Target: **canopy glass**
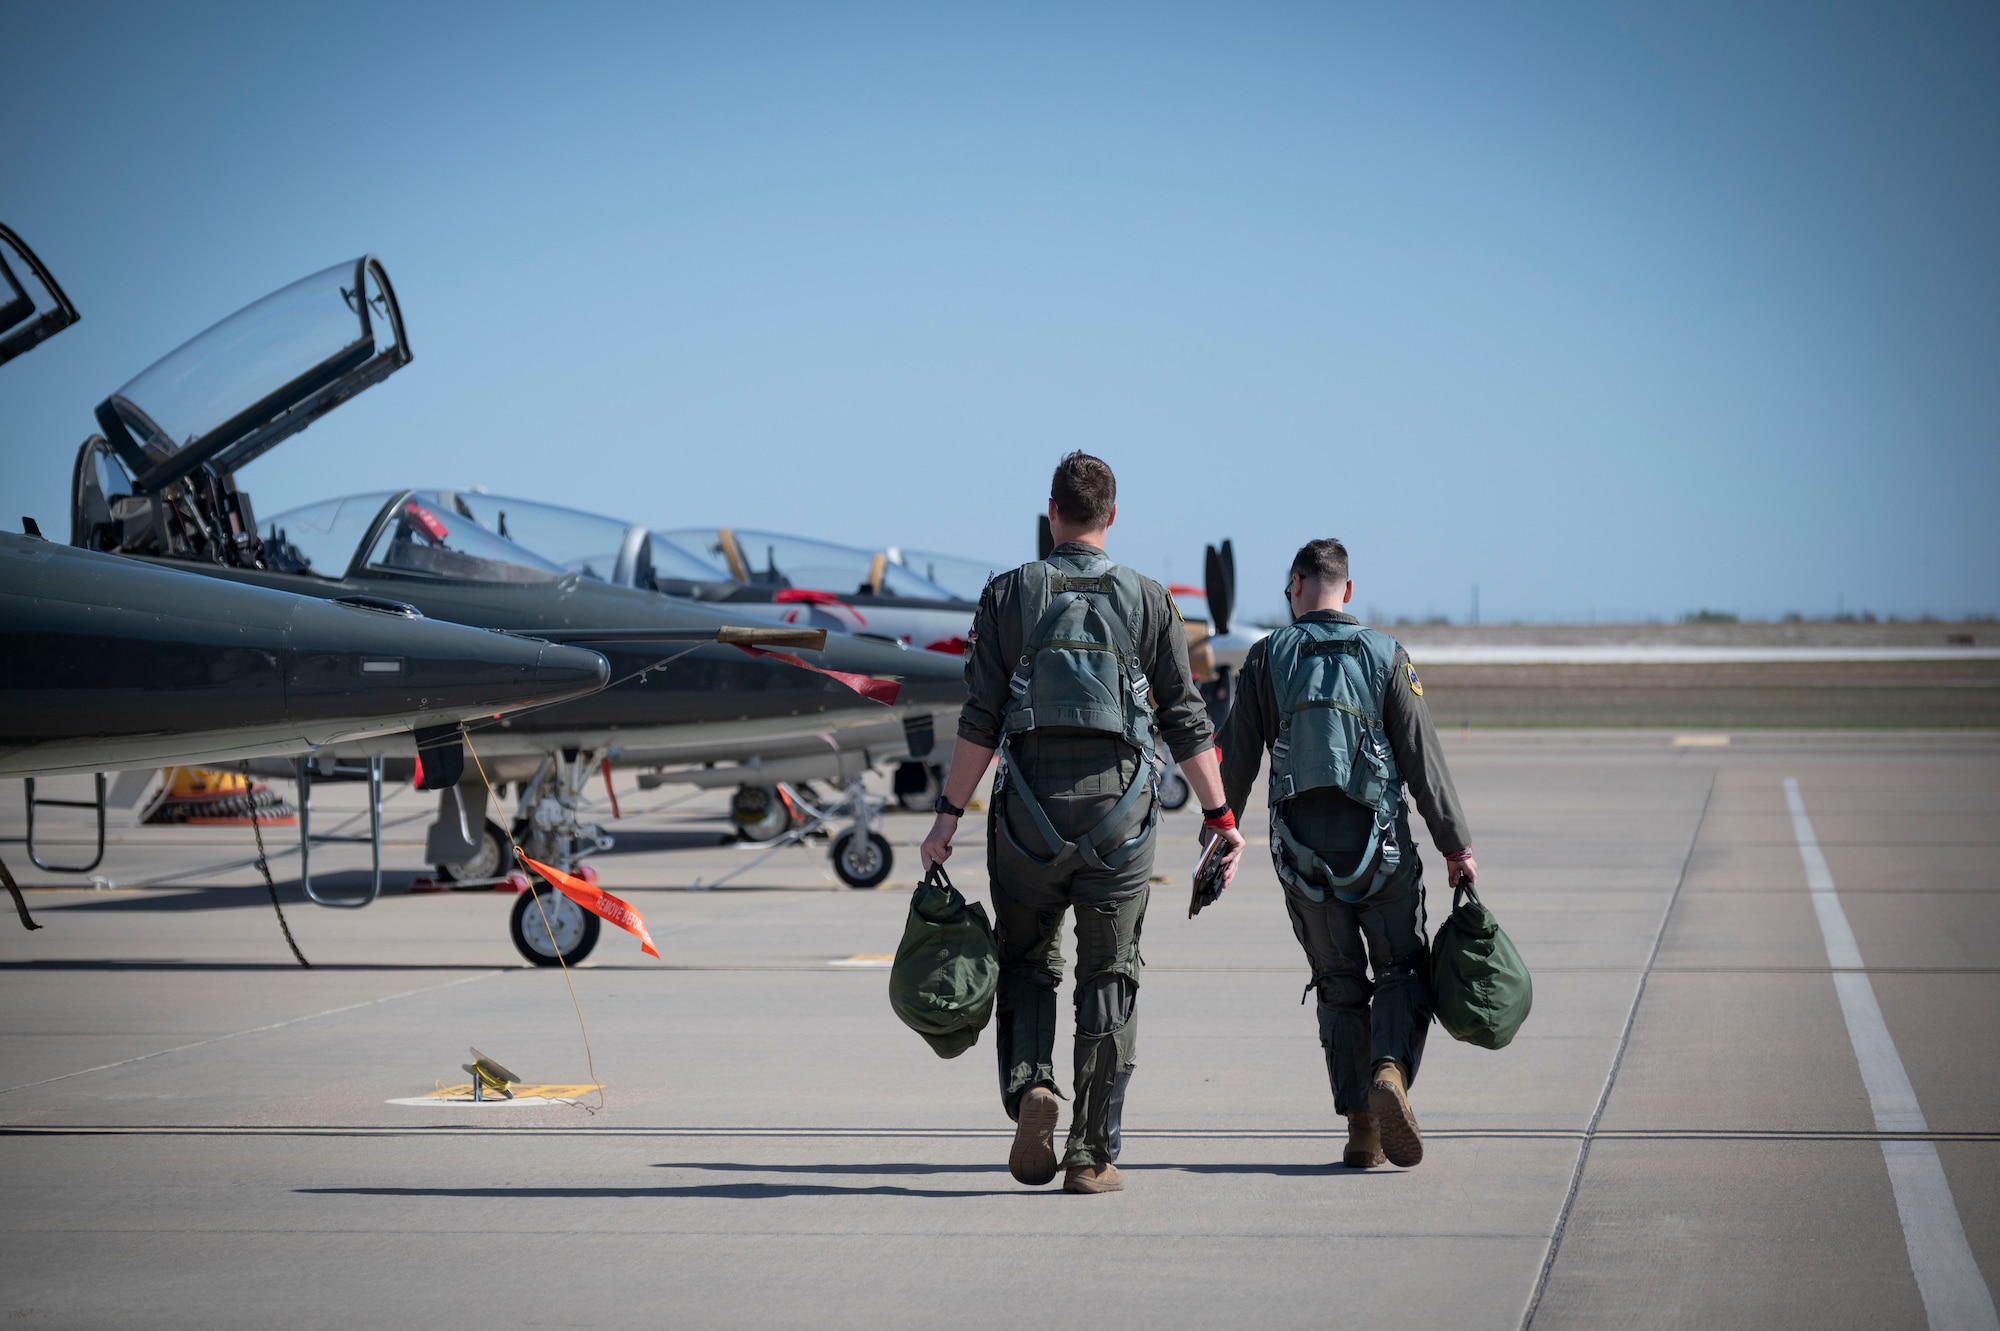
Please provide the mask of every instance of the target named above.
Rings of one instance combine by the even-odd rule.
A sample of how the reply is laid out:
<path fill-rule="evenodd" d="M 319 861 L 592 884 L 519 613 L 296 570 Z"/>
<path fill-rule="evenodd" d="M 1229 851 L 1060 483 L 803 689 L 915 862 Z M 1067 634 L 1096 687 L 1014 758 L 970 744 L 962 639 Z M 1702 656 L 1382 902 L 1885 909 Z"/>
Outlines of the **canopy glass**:
<path fill-rule="evenodd" d="M 888 551 L 892 561 L 959 599 L 976 602 L 993 576 L 1015 566 L 994 561 L 971 559 L 937 552 L 892 548 Z"/>
<path fill-rule="evenodd" d="M 569 571 L 593 579 L 652 591 L 663 582 L 729 584 L 729 573 L 659 536 L 613 518 L 531 500 L 471 491 L 425 491 L 425 497 L 544 557 Z"/>
<path fill-rule="evenodd" d="M 500 536 L 433 497 L 405 491 L 332 500 L 279 514 L 268 522 L 267 555 L 274 569 L 335 579 L 344 578 L 364 543 L 368 548 L 359 565 L 371 571 L 457 582 L 530 584 L 552 582 L 564 576 L 566 569 Z"/>
<path fill-rule="evenodd" d="M 277 291 L 227 317 L 139 374 L 97 407 L 98 422 L 143 491 L 155 491 L 206 462 L 222 472 L 235 470 L 346 399 L 409 362 L 399 312 L 381 264 L 366 257 L 329 267 Z"/>
<path fill-rule="evenodd" d="M 726 567 L 735 580 L 756 585 L 823 591 L 837 595 L 874 594 L 932 600 L 954 600 L 951 593 L 882 554 L 811 539 L 746 529 L 696 528 L 664 532 L 664 537 Z"/>

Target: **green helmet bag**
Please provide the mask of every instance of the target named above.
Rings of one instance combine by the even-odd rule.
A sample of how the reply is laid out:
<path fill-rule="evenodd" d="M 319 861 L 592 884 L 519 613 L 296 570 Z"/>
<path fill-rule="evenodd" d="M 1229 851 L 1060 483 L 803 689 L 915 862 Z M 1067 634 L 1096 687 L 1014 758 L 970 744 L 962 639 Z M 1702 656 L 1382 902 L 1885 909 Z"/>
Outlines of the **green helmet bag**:
<path fill-rule="evenodd" d="M 1500 1049 L 1510 1043 L 1530 1012 L 1533 997 L 1531 975 L 1516 949 L 1471 885 L 1462 881 L 1455 890 L 1453 908 L 1432 944 L 1432 996 L 1435 1019 L 1453 1039 L 1489 1049 Z"/>
<path fill-rule="evenodd" d="M 983 904 L 969 903 L 951 884 L 941 865 L 933 865 L 913 894 L 902 939 L 889 972 L 889 1000 L 898 1017 L 928 1042 L 940 1057 L 953 1058 L 973 1046 L 990 1019 L 997 989 L 999 962 L 994 932 Z"/>

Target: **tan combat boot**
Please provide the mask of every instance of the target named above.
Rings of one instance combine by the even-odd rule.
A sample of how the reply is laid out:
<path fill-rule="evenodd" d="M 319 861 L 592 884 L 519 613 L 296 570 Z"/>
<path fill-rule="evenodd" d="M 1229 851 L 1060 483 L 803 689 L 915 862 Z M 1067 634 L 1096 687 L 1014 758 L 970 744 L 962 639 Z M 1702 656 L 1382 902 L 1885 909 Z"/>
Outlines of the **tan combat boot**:
<path fill-rule="evenodd" d="M 1109 1193 L 1123 1190 L 1122 1175 L 1115 1165 L 1114 1164 L 1072 1166 L 1067 1171 L 1063 1190 L 1068 1193 L 1087 1194 Z"/>
<path fill-rule="evenodd" d="M 1362 1169 L 1377 1167 L 1387 1163 L 1382 1149 L 1380 1134 L 1373 1114 L 1365 1111 L 1347 1115 L 1349 1137 L 1343 1156 L 1343 1164 L 1349 1168 Z"/>
<path fill-rule="evenodd" d="M 1060 1108 L 1057 1096 L 1048 1087 L 1036 1086 L 1028 1090 L 1023 1097 L 1018 1110 L 1016 1134 L 1008 1161 L 1009 1170 L 1014 1180 L 1029 1186 L 1044 1186 L 1056 1176 L 1059 1166 L 1053 1143 Z"/>
<path fill-rule="evenodd" d="M 1388 1162 L 1404 1168 L 1417 1166 L 1423 1158 L 1423 1146 L 1417 1121 L 1407 1098 L 1407 1079 L 1401 1066 L 1394 1061 L 1385 1059 L 1374 1070 L 1369 1098 L 1371 1115 L 1375 1120 L 1383 1150 Z"/>

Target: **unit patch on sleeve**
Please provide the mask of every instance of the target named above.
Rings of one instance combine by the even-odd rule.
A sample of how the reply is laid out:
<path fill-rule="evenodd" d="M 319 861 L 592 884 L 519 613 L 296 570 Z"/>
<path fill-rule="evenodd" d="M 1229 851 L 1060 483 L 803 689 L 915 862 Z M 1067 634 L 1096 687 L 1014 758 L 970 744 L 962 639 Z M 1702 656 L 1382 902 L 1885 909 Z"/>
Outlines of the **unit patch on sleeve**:
<path fill-rule="evenodd" d="M 1414 662 L 1406 663 L 1409 683 L 1412 693 L 1419 697 L 1423 697 L 1423 687 L 1414 666 Z"/>

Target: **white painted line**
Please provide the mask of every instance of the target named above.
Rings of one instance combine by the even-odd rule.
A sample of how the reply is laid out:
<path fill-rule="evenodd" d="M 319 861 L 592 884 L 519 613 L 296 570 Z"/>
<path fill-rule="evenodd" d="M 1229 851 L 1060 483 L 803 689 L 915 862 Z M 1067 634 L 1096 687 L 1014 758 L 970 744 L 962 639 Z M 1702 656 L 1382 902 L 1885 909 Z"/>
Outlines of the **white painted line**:
<path fill-rule="evenodd" d="M 357 1010 L 506 973 L 496 969 L 441 983 L 264 1025 L 232 1032 L 113 1062 L 0 1089 L 0 1095 L 128 1065 L 179 1052 L 183 1052 L 245 1035 L 271 1031 L 303 1022 Z"/>
<path fill-rule="evenodd" d="M 2000 1317 L 1968 1243 L 1934 1142 L 1901 1140 L 1881 1143 L 1913 1271 L 1931 1329 L 2000 1331 Z M 1862 964 L 1860 954 L 1794 777 L 1785 777 L 1784 788 L 1807 877 L 1848 1032 L 1879 1132 L 1928 1132 L 1926 1121 Z"/>

